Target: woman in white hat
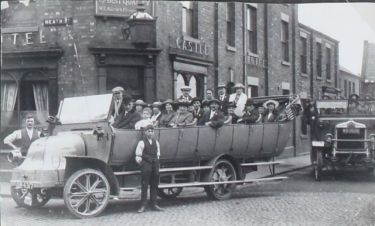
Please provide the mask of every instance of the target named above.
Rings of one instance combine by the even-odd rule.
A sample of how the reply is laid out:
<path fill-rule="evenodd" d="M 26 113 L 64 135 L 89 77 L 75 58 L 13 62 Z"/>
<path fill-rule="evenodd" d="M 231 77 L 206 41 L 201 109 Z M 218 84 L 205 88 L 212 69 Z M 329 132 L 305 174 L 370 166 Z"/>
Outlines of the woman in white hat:
<path fill-rule="evenodd" d="M 277 115 L 276 110 L 279 105 L 279 103 L 277 101 L 273 100 L 268 100 L 263 104 L 264 108 L 266 108 L 264 119 L 263 119 L 265 123 L 270 122 L 275 122 L 277 119 Z"/>
<path fill-rule="evenodd" d="M 240 83 L 238 83 L 234 86 L 235 92 L 229 96 L 229 102 L 234 102 L 236 106 L 234 112 L 238 117 L 242 117 L 243 113 L 244 115 L 244 110 L 246 103 L 247 99 L 247 95 L 244 92 L 245 86 Z"/>

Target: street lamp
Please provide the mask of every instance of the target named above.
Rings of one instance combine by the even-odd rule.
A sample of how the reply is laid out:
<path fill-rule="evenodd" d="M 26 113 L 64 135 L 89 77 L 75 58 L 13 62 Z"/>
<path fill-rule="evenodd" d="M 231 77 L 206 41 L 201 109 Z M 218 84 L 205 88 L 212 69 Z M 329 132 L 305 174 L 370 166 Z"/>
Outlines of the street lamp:
<path fill-rule="evenodd" d="M 135 13 L 131 14 L 129 18 L 127 22 L 128 22 L 130 34 L 131 41 L 134 46 L 138 48 L 145 48 L 152 42 L 153 32 L 156 20 L 149 14 L 145 12 L 145 8 L 143 3 L 139 3 Z"/>

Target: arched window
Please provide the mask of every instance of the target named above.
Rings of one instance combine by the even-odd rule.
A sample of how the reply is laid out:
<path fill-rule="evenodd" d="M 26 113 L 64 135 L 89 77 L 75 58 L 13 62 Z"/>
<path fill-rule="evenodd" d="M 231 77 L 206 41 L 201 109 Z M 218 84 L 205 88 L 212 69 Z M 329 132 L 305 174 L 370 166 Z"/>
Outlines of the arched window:
<path fill-rule="evenodd" d="M 184 78 L 182 74 L 178 74 L 176 80 L 176 98 L 180 97 L 182 94 L 181 90 L 180 90 L 182 86 L 185 86 L 185 82 Z"/>
<path fill-rule="evenodd" d="M 197 81 L 194 75 L 192 76 L 191 77 L 189 83 L 189 87 L 191 87 L 191 91 L 190 95 L 193 97 L 196 97 L 197 95 Z"/>

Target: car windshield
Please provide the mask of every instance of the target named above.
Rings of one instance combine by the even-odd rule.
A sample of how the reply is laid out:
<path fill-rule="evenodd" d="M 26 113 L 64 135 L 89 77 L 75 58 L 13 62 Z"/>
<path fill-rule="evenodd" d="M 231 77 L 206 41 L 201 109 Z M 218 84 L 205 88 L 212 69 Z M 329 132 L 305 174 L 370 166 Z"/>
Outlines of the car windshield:
<path fill-rule="evenodd" d="M 322 116 L 337 115 L 354 115 L 369 116 L 373 116 L 375 113 L 375 100 L 353 100 L 355 101 L 349 100 L 320 100 L 315 103 L 317 104 L 316 105 L 318 110 L 318 114 Z"/>
<path fill-rule="evenodd" d="M 79 123 L 96 122 L 106 120 L 108 116 L 111 104 L 112 94 L 105 94 L 103 95 L 98 95 L 78 97 L 66 98 L 61 102 L 60 107 L 60 112 L 58 116 L 59 119 L 62 124 L 70 124 Z"/>

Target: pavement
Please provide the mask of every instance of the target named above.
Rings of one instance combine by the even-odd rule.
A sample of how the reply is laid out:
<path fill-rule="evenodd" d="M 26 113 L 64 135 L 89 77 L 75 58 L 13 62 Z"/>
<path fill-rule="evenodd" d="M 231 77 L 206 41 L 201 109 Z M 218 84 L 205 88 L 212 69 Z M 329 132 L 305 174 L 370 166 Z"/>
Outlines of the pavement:
<path fill-rule="evenodd" d="M 310 157 L 309 153 L 302 153 L 295 157 L 284 158 L 280 159 L 276 159 L 274 160 L 282 163 L 277 165 L 275 167 L 275 175 L 281 175 L 290 172 L 306 168 L 310 166 L 311 165 L 310 161 Z M 263 178 L 272 176 L 271 171 L 269 166 L 259 166 L 258 171 L 247 174 L 246 179 L 248 179 Z M 10 195 L 10 183 L 8 182 L 4 182 L 4 180 L 0 180 L 0 196 L 9 197 Z"/>

